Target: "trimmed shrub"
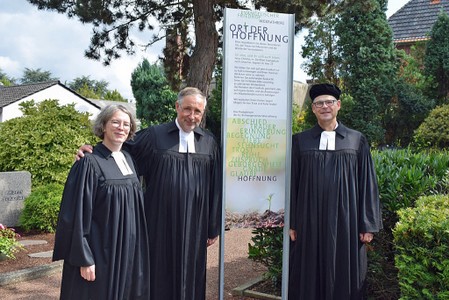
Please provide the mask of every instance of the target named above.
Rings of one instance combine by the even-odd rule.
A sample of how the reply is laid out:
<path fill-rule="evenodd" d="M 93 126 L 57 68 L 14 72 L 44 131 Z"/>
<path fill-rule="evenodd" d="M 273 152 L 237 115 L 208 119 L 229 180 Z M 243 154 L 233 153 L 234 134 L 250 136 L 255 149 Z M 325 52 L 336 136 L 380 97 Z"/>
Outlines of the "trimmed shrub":
<path fill-rule="evenodd" d="M 423 195 L 429 195 L 433 193 L 444 193 L 449 191 L 445 191 L 442 182 L 449 168 L 449 154 L 446 152 L 426 152 L 414 153 L 409 149 L 403 150 L 395 150 L 373 151 L 373 158 L 375 163 L 381 201 L 384 209 L 389 213 L 396 213 L 399 209 L 411 207 L 418 198 Z"/>
<path fill-rule="evenodd" d="M 60 106 L 57 100 L 45 100 L 37 104 L 32 101 L 28 101 L 21 104 L 21 109 L 24 113 L 24 117 L 13 118 L 0 124 L 0 171 L 29 171 L 32 176 L 33 188 L 53 182 L 63 184 L 74 161 L 74 155 L 81 144 L 95 144 L 98 140 L 92 131 L 88 113 L 81 113 L 75 110 L 74 104 Z"/>
<path fill-rule="evenodd" d="M 394 247 L 392 231 L 398 219 L 397 211 L 403 209 L 414 206 L 416 200 L 421 196 L 442 193 L 449 193 L 448 187 L 449 169 L 449 156 L 447 152 L 428 152 L 414 153 L 409 149 L 403 150 L 388 150 L 372 152 L 377 174 L 381 202 L 383 209 L 383 219 L 384 229 L 376 235 L 370 246 L 371 251 L 368 252 L 369 264 L 369 271 L 367 277 L 369 299 L 398 299 L 400 292 L 397 273 L 394 263 L 396 251 Z"/>
<path fill-rule="evenodd" d="M 418 128 L 415 132 L 414 139 L 414 143 L 417 147 L 424 148 L 429 147 L 443 149 L 449 147 L 449 128 L 447 124 L 449 117 L 449 104 L 439 106 L 432 110 L 429 115 L 424 121 Z"/>
<path fill-rule="evenodd" d="M 57 220 L 60 208 L 60 206 L 64 185 L 52 183 L 38 187 L 25 199 L 24 208 L 20 217 L 20 224 L 25 231 L 35 230 L 52 233 L 56 231 Z"/>
<path fill-rule="evenodd" d="M 433 196 L 421 197 L 416 203 L 416 207 L 403 209 L 398 211 L 399 221 L 396 225 L 393 232 L 397 253 L 395 260 L 395 264 L 399 271 L 399 282 L 401 293 L 401 299 L 449 299 L 449 195 L 439 195 Z"/>

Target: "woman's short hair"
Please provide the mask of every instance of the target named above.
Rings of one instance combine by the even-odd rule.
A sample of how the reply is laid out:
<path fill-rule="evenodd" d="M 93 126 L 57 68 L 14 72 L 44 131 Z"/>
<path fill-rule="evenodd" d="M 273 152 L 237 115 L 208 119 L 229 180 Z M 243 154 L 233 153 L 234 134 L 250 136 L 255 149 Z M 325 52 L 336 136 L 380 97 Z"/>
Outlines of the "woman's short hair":
<path fill-rule="evenodd" d="M 129 140 L 133 138 L 137 129 L 136 121 L 134 116 L 125 106 L 118 104 L 112 104 L 103 108 L 97 116 L 94 122 L 93 131 L 95 135 L 102 139 L 104 138 L 104 129 L 107 122 L 110 121 L 114 114 L 119 110 L 127 114 L 130 118 L 130 130 L 128 135 L 127 140 Z"/>

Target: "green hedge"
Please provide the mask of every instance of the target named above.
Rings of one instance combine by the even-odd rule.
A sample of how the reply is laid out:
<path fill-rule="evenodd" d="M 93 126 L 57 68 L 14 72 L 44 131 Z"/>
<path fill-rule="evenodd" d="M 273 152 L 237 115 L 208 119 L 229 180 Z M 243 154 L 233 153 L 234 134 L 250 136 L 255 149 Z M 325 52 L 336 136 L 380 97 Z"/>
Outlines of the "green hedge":
<path fill-rule="evenodd" d="M 449 153 L 445 151 L 425 152 L 415 153 L 409 149 L 403 150 L 395 150 L 373 151 L 373 157 L 375 164 L 378 180 L 380 197 L 384 210 L 394 213 L 400 209 L 410 207 L 420 196 L 434 194 L 449 192 L 447 185 L 444 181 L 447 176 L 447 172 L 449 169 Z"/>
<path fill-rule="evenodd" d="M 60 106 L 58 100 L 45 100 L 38 103 L 28 101 L 21 104 L 21 109 L 24 115 L 20 117 L 11 119 L 0 123 L 0 171 L 30 171 L 32 178 L 32 188 L 54 182 L 64 184 L 70 169 L 74 161 L 74 155 L 81 144 L 94 144 L 98 140 L 92 132 L 91 123 L 88 118 L 89 113 L 81 113 L 75 110 L 74 104 Z"/>
<path fill-rule="evenodd" d="M 55 232 L 64 186 L 60 184 L 53 183 L 45 185 L 35 188 L 29 196 L 25 199 L 24 208 L 20 217 L 20 224 L 25 231 L 36 230 L 42 232 Z"/>
<path fill-rule="evenodd" d="M 430 147 L 435 148 L 443 149 L 449 147 L 449 128 L 447 125 L 447 121 L 449 117 L 449 104 L 444 104 L 446 105 L 439 106 L 432 110 L 428 116 L 415 132 L 414 139 L 414 143 L 417 147 L 426 148 Z"/>
<path fill-rule="evenodd" d="M 367 279 L 369 299 L 399 299 L 400 293 L 397 270 L 395 263 L 396 250 L 394 244 L 392 231 L 398 219 L 398 210 L 413 207 L 419 196 L 449 193 L 449 155 L 448 151 L 422 152 L 416 153 L 409 149 L 373 151 L 373 159 L 375 164 L 379 186 L 379 192 L 382 206 L 384 229 L 376 235 L 368 253 L 369 261 L 369 270 Z"/>
<path fill-rule="evenodd" d="M 395 260 L 395 264 L 399 271 L 399 281 L 401 293 L 401 299 L 449 299 L 449 195 L 438 195 L 434 196 L 421 197 L 416 203 L 416 207 L 403 209 L 398 212 L 399 216 L 399 222 L 397 223 L 393 232 L 397 252 Z"/>

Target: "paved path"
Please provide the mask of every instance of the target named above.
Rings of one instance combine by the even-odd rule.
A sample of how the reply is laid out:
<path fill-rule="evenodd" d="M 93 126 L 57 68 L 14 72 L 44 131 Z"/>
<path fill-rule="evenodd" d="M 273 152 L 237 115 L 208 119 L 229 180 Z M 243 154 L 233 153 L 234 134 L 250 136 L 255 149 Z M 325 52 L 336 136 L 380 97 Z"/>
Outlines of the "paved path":
<path fill-rule="evenodd" d="M 233 229 L 225 232 L 225 278 L 224 299 L 228 300 L 235 299 L 243 299 L 242 297 L 232 297 L 232 289 L 246 283 L 251 280 L 260 276 L 265 269 L 247 258 L 248 247 L 251 237 L 251 229 Z M 25 299 L 36 300 L 54 300 L 59 299 L 59 292 L 61 277 L 61 267 L 53 269 L 55 273 L 30 280 L 27 280 L 2 286 L 0 286 L 0 299 L 9 300 L 21 300 Z M 219 242 L 208 248 L 207 285 L 206 299 L 211 300 L 218 299 Z"/>

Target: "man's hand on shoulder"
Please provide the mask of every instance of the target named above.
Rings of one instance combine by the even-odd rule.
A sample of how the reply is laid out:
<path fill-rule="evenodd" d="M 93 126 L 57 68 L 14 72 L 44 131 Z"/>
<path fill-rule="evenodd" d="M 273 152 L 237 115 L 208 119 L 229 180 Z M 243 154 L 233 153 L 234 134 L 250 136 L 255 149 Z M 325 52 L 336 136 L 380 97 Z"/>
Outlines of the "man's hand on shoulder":
<path fill-rule="evenodd" d="M 92 153 L 93 149 L 92 145 L 82 145 L 78 150 L 75 156 L 75 160 L 77 161 L 84 157 L 84 152 L 87 152 Z"/>

